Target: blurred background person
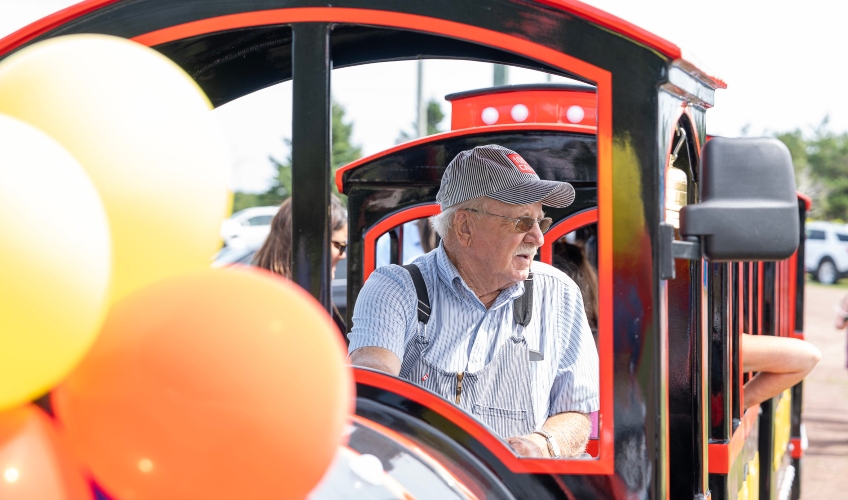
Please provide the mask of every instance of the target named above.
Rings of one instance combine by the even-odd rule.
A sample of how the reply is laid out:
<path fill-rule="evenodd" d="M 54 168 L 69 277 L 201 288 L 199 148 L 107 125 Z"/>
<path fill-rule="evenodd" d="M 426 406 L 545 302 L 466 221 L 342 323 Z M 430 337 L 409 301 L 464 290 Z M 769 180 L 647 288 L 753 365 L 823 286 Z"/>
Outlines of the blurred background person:
<path fill-rule="evenodd" d="M 288 279 L 292 277 L 291 261 L 292 257 L 292 210 L 290 197 L 282 203 L 279 210 L 272 220 L 269 234 L 265 241 L 253 257 L 252 264 L 280 275 Z M 347 211 L 337 196 L 331 194 L 331 218 L 330 222 L 331 238 L 330 252 L 331 264 L 331 279 L 335 279 L 335 272 L 338 262 L 345 257 L 347 242 Z M 342 333 L 347 331 L 344 319 L 337 307 L 333 304 L 333 318 Z"/>
<path fill-rule="evenodd" d="M 573 244 L 567 241 L 565 236 L 554 242 L 552 265 L 564 272 L 577 284 L 580 289 L 586 316 L 597 345 L 599 307 L 598 302 L 598 281 L 597 272 L 589 260 L 583 246 L 577 242 Z"/>
<path fill-rule="evenodd" d="M 840 330 L 848 328 L 848 293 L 843 298 L 840 303 L 836 308 L 837 312 L 835 323 L 835 327 Z M 848 368 L 848 345 L 846 345 L 846 368 Z"/>

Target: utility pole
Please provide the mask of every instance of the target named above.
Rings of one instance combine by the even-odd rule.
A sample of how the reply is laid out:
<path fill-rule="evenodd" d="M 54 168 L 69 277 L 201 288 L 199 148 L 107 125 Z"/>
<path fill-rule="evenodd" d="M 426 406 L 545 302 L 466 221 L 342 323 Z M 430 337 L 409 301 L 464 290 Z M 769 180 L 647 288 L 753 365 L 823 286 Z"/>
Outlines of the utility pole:
<path fill-rule="evenodd" d="M 423 137 L 427 135 L 427 113 L 426 104 L 423 98 L 423 60 L 419 59 L 417 66 L 417 133 L 418 137 Z"/>
<path fill-rule="evenodd" d="M 493 83 L 494 86 L 501 86 L 509 84 L 509 67 L 505 65 L 498 64 L 494 64 Z"/>

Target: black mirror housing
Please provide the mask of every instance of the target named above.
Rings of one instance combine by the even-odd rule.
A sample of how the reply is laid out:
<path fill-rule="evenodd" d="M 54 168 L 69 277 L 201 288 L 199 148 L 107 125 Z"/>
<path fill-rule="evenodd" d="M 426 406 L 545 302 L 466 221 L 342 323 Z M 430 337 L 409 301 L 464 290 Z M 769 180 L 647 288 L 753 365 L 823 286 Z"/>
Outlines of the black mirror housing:
<path fill-rule="evenodd" d="M 792 256 L 799 244 L 799 224 L 793 164 L 788 149 L 780 140 L 772 138 L 713 138 L 703 145 L 699 203 L 682 207 L 680 214 L 680 235 L 698 237 L 701 241 L 701 251 L 705 259 L 716 262 L 734 261 L 781 260 Z"/>

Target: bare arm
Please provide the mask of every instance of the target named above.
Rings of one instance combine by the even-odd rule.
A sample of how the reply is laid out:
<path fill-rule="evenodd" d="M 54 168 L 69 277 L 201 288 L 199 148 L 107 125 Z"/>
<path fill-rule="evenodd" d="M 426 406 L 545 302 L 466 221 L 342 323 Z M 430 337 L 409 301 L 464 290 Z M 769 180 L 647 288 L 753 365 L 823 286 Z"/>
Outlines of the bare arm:
<path fill-rule="evenodd" d="M 786 389 L 793 386 L 804 378 L 821 359 L 821 354 L 818 348 L 808 342 L 798 339 L 768 336 L 756 336 L 743 334 L 741 346 L 744 372 L 759 372 L 744 385 L 744 407 L 747 408 L 777 395 Z"/>
<path fill-rule="evenodd" d="M 379 370 L 398 377 L 401 367 L 401 361 L 395 353 L 388 349 L 370 346 L 371 347 L 362 347 L 355 350 L 349 357 L 349 361 L 351 365 L 365 367 Z"/>
<path fill-rule="evenodd" d="M 542 429 L 552 434 L 559 445 L 561 454 L 564 458 L 577 456 L 585 452 L 591 430 L 591 423 L 588 415 L 575 412 L 564 412 L 549 417 L 543 425 Z M 550 457 L 546 439 L 538 434 L 532 433 L 527 435 L 511 437 L 507 440 L 519 455 L 527 457 Z"/>

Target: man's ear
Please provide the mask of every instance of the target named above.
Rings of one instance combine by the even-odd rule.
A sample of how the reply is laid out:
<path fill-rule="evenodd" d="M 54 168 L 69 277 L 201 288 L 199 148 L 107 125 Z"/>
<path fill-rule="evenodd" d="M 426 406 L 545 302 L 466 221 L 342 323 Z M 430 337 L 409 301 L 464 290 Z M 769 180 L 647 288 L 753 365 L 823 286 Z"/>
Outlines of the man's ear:
<path fill-rule="evenodd" d="M 464 210 L 459 210 L 454 214 L 453 230 L 457 238 L 457 240 L 462 247 L 467 247 L 471 245 L 472 227 L 473 223 L 470 218 L 470 214 Z"/>

